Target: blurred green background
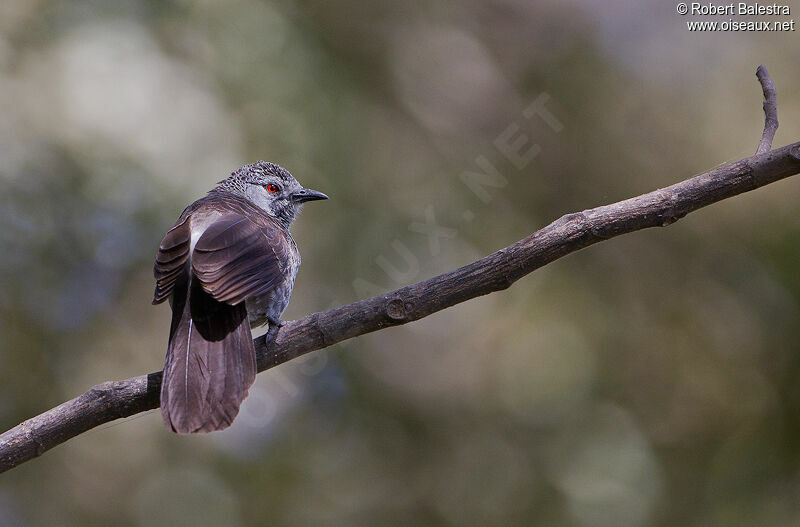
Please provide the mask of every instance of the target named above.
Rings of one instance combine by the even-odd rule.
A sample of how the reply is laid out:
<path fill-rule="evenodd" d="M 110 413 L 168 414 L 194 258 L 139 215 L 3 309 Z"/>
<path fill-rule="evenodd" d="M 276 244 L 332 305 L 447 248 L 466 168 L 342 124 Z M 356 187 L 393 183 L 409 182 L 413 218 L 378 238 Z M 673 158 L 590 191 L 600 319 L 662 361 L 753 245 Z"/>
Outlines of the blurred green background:
<path fill-rule="evenodd" d="M 0 11 L 0 426 L 5 430 L 103 381 L 160 370 L 166 347 L 170 308 L 151 306 L 152 260 L 161 237 L 183 208 L 240 165 L 262 159 L 279 162 L 306 185 L 329 193 L 331 201 L 308 206 L 293 230 L 304 259 L 287 320 L 442 273 L 514 242 L 559 216 L 653 190 L 754 152 L 764 122 L 755 66 L 766 63 L 778 88 L 780 122 L 776 146 L 800 139 L 800 49 L 796 33 L 689 33 L 673 2 L 476 0 L 457 3 L 299 0 L 275 2 L 2 0 Z M 358 338 L 260 375 L 234 427 L 204 437 L 176 437 L 164 429 L 158 411 L 100 427 L 0 477 L 0 525 L 456 525 L 681 526 L 797 525 L 800 520 L 800 183 L 796 178 L 711 206 L 666 229 L 644 231 L 595 246 L 542 269 L 505 292 L 481 298 L 409 325 Z M 525 134 L 534 159 L 512 163 L 495 144 L 502 133 Z M 461 178 L 488 161 L 503 177 L 479 196 Z M 539 98 L 561 127 L 523 111 Z M 425 221 L 446 229 L 430 239 Z"/>

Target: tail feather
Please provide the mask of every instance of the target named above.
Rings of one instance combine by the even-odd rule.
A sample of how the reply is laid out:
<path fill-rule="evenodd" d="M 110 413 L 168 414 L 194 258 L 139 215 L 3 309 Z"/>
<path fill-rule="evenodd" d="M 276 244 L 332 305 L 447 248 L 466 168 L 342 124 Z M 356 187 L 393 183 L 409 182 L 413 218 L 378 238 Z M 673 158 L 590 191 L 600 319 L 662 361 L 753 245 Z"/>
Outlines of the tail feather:
<path fill-rule="evenodd" d="M 255 379 L 256 362 L 250 327 L 244 302 L 233 306 L 215 300 L 203 290 L 198 280 L 184 279 L 176 285 L 172 302 L 173 318 L 161 392 L 161 409 L 165 424 L 177 433 L 210 432 L 227 428 L 238 414 L 241 403 Z"/>

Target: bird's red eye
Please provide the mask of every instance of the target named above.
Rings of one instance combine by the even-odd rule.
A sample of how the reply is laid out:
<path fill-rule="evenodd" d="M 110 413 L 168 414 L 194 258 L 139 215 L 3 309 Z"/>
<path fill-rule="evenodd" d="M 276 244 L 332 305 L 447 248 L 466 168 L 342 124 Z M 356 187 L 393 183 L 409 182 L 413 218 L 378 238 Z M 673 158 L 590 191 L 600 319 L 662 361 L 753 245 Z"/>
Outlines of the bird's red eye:
<path fill-rule="evenodd" d="M 278 186 L 273 184 L 269 184 L 268 186 L 267 184 L 267 190 L 271 193 L 276 193 L 280 190 Z"/>

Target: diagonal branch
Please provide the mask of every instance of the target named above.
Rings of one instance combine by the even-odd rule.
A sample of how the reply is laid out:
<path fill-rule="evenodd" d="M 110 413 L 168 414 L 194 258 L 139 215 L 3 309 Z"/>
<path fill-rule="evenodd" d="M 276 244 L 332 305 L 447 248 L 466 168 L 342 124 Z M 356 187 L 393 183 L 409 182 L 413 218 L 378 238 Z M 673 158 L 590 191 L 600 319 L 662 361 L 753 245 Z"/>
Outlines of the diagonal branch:
<path fill-rule="evenodd" d="M 255 340 L 260 372 L 302 355 L 360 335 L 420 319 L 443 309 L 479 296 L 506 289 L 523 276 L 557 259 L 591 245 L 623 234 L 651 227 L 667 226 L 691 212 L 721 200 L 756 189 L 784 178 L 800 173 L 800 142 L 725 165 L 668 187 L 612 204 L 564 216 L 520 241 L 461 268 L 382 295 L 287 322 L 269 344 L 263 336 Z M 99 384 L 80 396 L 28 420 L 0 435 L 0 472 L 11 469 L 84 432 L 107 422 L 159 407 L 161 371 L 124 380 Z"/>

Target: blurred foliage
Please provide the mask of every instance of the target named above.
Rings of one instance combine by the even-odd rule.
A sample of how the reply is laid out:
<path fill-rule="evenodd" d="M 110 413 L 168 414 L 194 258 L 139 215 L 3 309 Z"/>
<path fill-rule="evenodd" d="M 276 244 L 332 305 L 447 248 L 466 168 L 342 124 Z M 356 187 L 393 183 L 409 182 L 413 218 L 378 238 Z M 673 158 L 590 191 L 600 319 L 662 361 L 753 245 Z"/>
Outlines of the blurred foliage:
<path fill-rule="evenodd" d="M 150 307 L 152 257 L 161 235 L 183 208 L 238 166 L 259 159 L 274 160 L 334 199 L 309 207 L 294 229 L 304 260 L 287 318 L 294 318 L 441 273 L 511 243 L 558 216 L 651 190 L 755 151 L 763 118 L 754 68 L 765 61 L 779 91 L 780 144 L 800 139 L 800 54 L 794 34 L 691 34 L 670 3 L 494 0 L 456 3 L 285 0 L 280 2 L 3 0 L 0 13 L 0 426 L 4 430 L 103 381 L 159 370 L 167 342 L 168 307 Z M 0 477 L 0 525 L 378 525 L 790 525 L 800 521 L 800 253 L 799 182 L 792 179 L 697 212 L 669 229 L 636 233 L 558 261 L 505 292 L 469 302 L 411 325 L 366 336 L 261 374 L 234 427 L 206 437 L 174 437 L 163 428 L 158 411 L 104 426 Z M 513 124 L 541 151 L 520 169 L 503 156 L 494 141 Z M 505 182 L 480 199 L 459 176 L 479 169 L 479 155 L 497 168 Z M 562 131 L 522 114 L 543 92 Z M 433 242 L 418 232 L 427 215 L 449 230 Z"/>

